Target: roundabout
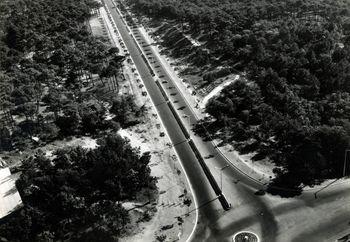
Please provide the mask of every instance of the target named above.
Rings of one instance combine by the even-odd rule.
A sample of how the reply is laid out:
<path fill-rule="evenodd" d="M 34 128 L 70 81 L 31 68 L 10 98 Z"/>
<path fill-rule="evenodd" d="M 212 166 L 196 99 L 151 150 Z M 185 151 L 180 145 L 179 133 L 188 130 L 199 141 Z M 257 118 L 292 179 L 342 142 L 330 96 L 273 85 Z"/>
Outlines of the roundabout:
<path fill-rule="evenodd" d="M 247 231 L 242 231 L 235 234 L 232 239 L 233 242 L 258 242 L 260 241 L 258 236 L 255 234 L 251 232 Z"/>

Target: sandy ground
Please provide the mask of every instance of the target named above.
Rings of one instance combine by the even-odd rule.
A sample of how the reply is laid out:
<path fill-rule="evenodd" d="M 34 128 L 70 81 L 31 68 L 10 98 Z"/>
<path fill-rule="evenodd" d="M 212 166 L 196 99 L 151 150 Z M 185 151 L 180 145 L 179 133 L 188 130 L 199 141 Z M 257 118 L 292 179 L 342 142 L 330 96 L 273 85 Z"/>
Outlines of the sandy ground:
<path fill-rule="evenodd" d="M 24 151 L 20 151 L 4 152 L 0 154 L 0 168 L 3 162 L 3 167 L 10 166 L 15 166 L 21 163 L 21 161 L 33 155 L 38 153 L 42 153 L 49 158 L 54 158 L 54 154 L 53 154 L 56 150 L 61 149 L 68 147 L 72 147 L 81 146 L 87 149 L 93 149 L 97 147 L 96 140 L 90 137 L 86 136 L 80 137 L 73 137 L 55 141 L 40 147 L 33 149 L 28 149 Z"/>
<path fill-rule="evenodd" d="M 93 35 L 98 36 L 102 36 L 108 32 L 104 31 L 103 30 L 103 25 L 105 24 L 104 21 L 101 16 L 96 15 L 92 17 L 89 22 Z M 100 12 L 101 10 L 103 8 L 100 8 Z"/>
<path fill-rule="evenodd" d="M 138 125 L 129 129 L 118 132 L 124 137 L 128 138 L 134 147 L 140 147 L 141 152 L 151 151 L 152 156 L 150 166 L 152 175 L 158 178 L 159 198 L 153 206 L 156 210 L 151 220 L 140 224 L 136 227 L 132 227 L 131 235 L 121 238 L 121 241 L 156 241 L 157 236 L 166 236 L 166 241 L 175 241 L 179 239 L 183 242 L 189 235 L 193 227 L 195 218 L 195 213 L 191 213 L 189 217 L 184 215 L 193 209 L 193 204 L 189 207 L 183 203 L 185 199 L 191 199 L 190 190 L 186 183 L 183 171 L 178 163 L 177 158 L 172 149 L 168 146 L 169 142 L 168 137 L 160 137 L 160 133 L 163 132 L 162 128 L 156 124 L 157 120 L 155 116 L 149 116 L 150 119 L 155 119 L 153 122 L 150 120 L 144 124 Z M 131 217 L 138 217 L 139 213 L 145 210 L 136 210 L 131 213 Z M 167 225 L 173 226 L 171 229 L 163 230 L 161 228 Z M 177 216 L 181 216 L 184 222 L 179 222 Z M 147 207 L 146 210 L 151 208 Z"/>
<path fill-rule="evenodd" d="M 227 86 L 231 84 L 235 81 L 239 79 L 240 76 L 238 75 L 234 75 L 233 79 L 229 79 L 225 81 L 219 85 L 215 87 L 212 91 L 203 98 L 200 104 L 200 106 L 203 110 L 204 109 L 209 100 L 214 97 L 220 94 L 223 89 Z"/>
<path fill-rule="evenodd" d="M 73 137 L 70 139 L 65 139 L 61 141 L 55 141 L 43 147 L 37 148 L 41 150 L 42 150 L 47 157 L 51 158 L 55 157 L 53 153 L 57 150 L 60 149 L 67 147 L 74 147 L 81 146 L 82 148 L 89 149 L 95 149 L 98 145 L 95 138 L 94 140 L 93 138 L 86 136 L 82 136 L 84 137 Z"/>
<path fill-rule="evenodd" d="M 138 73 L 131 59 L 127 58 L 124 63 L 123 73 L 126 79 L 120 83 L 122 94 L 128 93 L 134 95 L 136 104 L 140 106 L 144 104 L 148 111 L 145 118 L 144 122 L 128 129 L 119 130 L 120 135 L 129 139 L 132 146 L 139 147 L 141 152 L 150 151 L 152 156 L 150 164 L 152 175 L 158 178 L 157 186 L 159 190 L 159 198 L 151 203 L 151 205 L 140 208 L 134 209 L 129 212 L 131 216 L 131 222 L 128 235 L 122 238 L 121 241 L 155 241 L 161 238 L 165 238 L 165 241 L 185 241 L 193 230 L 196 213 L 193 212 L 194 206 L 193 202 L 188 206 L 184 204 L 184 200 L 193 200 L 186 178 L 173 149 L 169 146 L 170 142 L 166 136 L 160 121 L 152 104 L 148 95 L 141 95 L 147 91 L 143 86 Z M 109 31 L 112 37 L 118 45 L 122 53 L 127 53 L 125 46 L 120 37 L 118 31 Z M 101 14 L 107 28 L 111 29 L 114 25 L 108 17 L 109 11 L 102 9 Z M 124 204 L 125 207 L 131 208 L 141 203 L 139 202 L 131 201 Z M 153 215 L 149 221 L 144 220 L 140 222 L 144 213 Z M 186 214 L 190 211 L 193 211 L 188 215 Z"/>
<path fill-rule="evenodd" d="M 134 90 L 137 103 L 145 105 L 148 110 L 147 116 L 144 123 L 135 126 L 128 129 L 118 131 L 122 136 L 128 138 L 134 147 L 140 147 L 141 152 L 151 151 L 152 156 L 150 166 L 152 175 L 158 178 L 159 198 L 154 206 L 156 210 L 151 220 L 147 222 L 141 223 L 137 226 L 132 227 L 132 234 L 121 239 L 121 241 L 155 241 L 158 236 L 166 236 L 166 241 L 185 240 L 191 232 L 194 225 L 195 213 L 191 213 L 190 216 L 183 216 L 194 208 L 192 204 L 190 207 L 183 204 L 185 199 L 192 199 L 188 185 L 183 171 L 179 164 L 175 153 L 170 147 L 170 142 L 168 138 L 161 135 L 165 133 L 149 98 L 141 95 L 141 93 L 144 89 L 138 87 L 138 83 L 133 79 L 132 81 L 129 75 L 127 78 Z M 141 212 L 140 210 L 136 210 L 132 212 L 132 217 L 138 217 Z M 163 230 L 161 228 L 166 225 L 173 226 L 171 229 Z M 178 221 L 178 217 L 182 215 L 183 222 Z"/>

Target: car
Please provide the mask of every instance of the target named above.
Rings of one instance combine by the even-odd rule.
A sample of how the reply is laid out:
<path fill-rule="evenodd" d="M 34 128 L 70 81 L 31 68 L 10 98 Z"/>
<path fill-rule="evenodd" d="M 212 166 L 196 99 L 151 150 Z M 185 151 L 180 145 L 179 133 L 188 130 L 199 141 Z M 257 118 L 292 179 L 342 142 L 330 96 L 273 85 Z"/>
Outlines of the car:
<path fill-rule="evenodd" d="M 203 158 L 208 159 L 215 157 L 213 154 L 209 154 L 209 155 Z"/>

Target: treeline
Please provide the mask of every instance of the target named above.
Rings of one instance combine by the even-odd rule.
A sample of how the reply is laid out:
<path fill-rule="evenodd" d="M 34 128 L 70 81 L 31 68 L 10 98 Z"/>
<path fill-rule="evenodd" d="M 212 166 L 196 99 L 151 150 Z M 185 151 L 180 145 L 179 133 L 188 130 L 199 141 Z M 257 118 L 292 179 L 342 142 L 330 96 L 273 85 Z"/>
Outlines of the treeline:
<path fill-rule="evenodd" d="M 164 18 L 177 21 L 179 29 L 193 36 L 197 36 L 199 41 L 205 43 L 202 48 L 192 48 L 205 60 L 204 64 L 215 63 L 226 61 L 232 65 L 239 63 L 235 68 L 243 70 L 250 61 L 254 61 L 262 54 L 256 53 L 262 49 L 274 51 L 271 45 L 283 47 L 285 36 L 288 40 L 288 35 L 299 31 L 298 38 L 305 38 L 300 41 L 302 45 L 307 43 L 322 46 L 328 42 L 328 35 L 322 36 L 327 32 L 340 31 L 341 35 L 332 36 L 337 40 L 350 31 L 350 21 L 347 17 L 349 13 L 349 2 L 340 0 L 334 1 L 330 0 L 316 1 L 295 0 L 283 1 L 272 0 L 246 1 L 222 0 L 207 1 L 137 0 L 128 0 L 129 5 L 138 13 L 142 13 L 155 18 Z M 202 50 L 211 50 L 208 54 L 202 52 Z M 349 37 L 345 37 L 345 41 L 349 42 Z"/>
<path fill-rule="evenodd" d="M 202 47 L 209 50 L 207 60 L 214 65 L 231 66 L 247 75 L 224 90 L 221 95 L 211 100 L 207 106 L 207 112 L 215 119 L 202 121 L 209 127 L 211 133 L 232 144 L 242 153 L 257 152 L 253 159 L 258 160 L 268 157 L 282 168 L 274 169 L 277 176 L 270 186 L 270 192 L 287 196 L 300 193 L 303 186 L 317 184 L 325 179 L 341 177 L 343 173 L 345 149 L 349 148 L 350 134 L 350 1 L 335 0 L 298 0 L 278 1 L 273 0 L 235 1 L 231 0 L 219 1 L 178 1 L 128 0 L 134 10 L 155 18 L 164 18 L 176 20 L 179 26 L 184 25 L 183 31 L 200 37 L 204 43 Z M 274 189 L 278 187 L 290 188 L 289 192 L 282 190 Z M 198 126 L 197 131 L 205 135 L 204 131 Z"/>
<path fill-rule="evenodd" d="M 108 242 L 117 241 L 119 237 L 125 233 L 125 229 L 130 220 L 128 213 L 120 204 L 126 200 L 130 201 L 135 199 L 136 194 L 144 190 L 151 200 L 154 195 L 151 191 L 156 189 L 156 179 L 150 175 L 150 169 L 148 165 L 151 156 L 147 153 L 141 155 L 138 149 L 132 148 L 128 141 L 117 135 L 108 135 L 98 141 L 99 146 L 95 149 L 89 151 L 80 147 L 56 151 L 56 157 L 52 160 L 47 159 L 43 153 L 25 160 L 20 168 L 22 172 L 17 184 L 24 206 L 18 211 L 3 220 L 0 226 L 0 240 L 5 241 L 83 241 L 104 241 Z"/>
<path fill-rule="evenodd" d="M 47 158 L 46 154 L 38 148 L 35 156 L 23 160 L 21 165 L 15 167 L 13 171 L 21 171 L 20 177 L 16 184 L 24 206 L 0 221 L 0 241 L 116 241 L 123 235 L 130 220 L 127 210 L 121 205 L 125 201 L 135 200 L 137 195 L 148 197 L 149 201 L 155 199 L 156 179 L 150 175 L 150 153 L 140 154 L 139 149 L 132 148 L 127 140 L 122 138 L 114 132 L 121 127 L 127 127 L 138 122 L 146 108 L 136 106 L 132 97 L 119 94 L 118 82 L 123 65 L 124 56 L 119 55 L 119 50 L 109 45 L 107 39 L 92 37 L 87 22 L 93 14 L 98 12 L 100 5 L 92 0 L 17 0 L 0 2 L 0 102 L 0 151 L 17 149 L 22 150 L 32 148 L 30 141 L 34 139 L 38 147 L 56 139 L 70 136 L 91 135 L 98 138 L 98 147 L 90 151 L 79 147 L 56 151 L 52 159 Z M 9 120 L 1 124 L 3 112 L 9 116 Z M 144 216 L 149 219 L 150 215 L 147 211 Z"/>
<path fill-rule="evenodd" d="M 84 134 L 88 133 L 94 134 L 102 130 L 115 129 L 119 127 L 115 121 L 105 120 L 105 116 L 108 112 L 106 101 L 102 99 L 94 92 L 101 89 L 118 93 L 122 64 L 124 56 L 119 55 L 119 49 L 110 46 L 107 39 L 92 36 L 89 27 L 88 21 L 93 14 L 97 13 L 100 6 L 96 1 L 90 0 L 75 1 L 71 0 L 46 1 L 40 0 L 31 1 L 27 0 L 1 1 L 0 48 L 0 108 L 7 116 L 7 122 L 2 123 L 0 127 L 0 150 L 25 149 L 30 143 L 31 137 L 38 137 L 41 141 L 46 142 L 69 135 Z M 0 112 L 0 119 L 4 116 Z M 112 105 L 111 99 L 108 104 Z"/>

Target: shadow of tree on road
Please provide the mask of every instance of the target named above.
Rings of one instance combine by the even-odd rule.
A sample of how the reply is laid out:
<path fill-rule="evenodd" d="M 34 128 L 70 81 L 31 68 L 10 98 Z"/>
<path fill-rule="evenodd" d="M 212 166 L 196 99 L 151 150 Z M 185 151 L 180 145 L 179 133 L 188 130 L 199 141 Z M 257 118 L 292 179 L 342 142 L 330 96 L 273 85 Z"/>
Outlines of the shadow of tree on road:
<path fill-rule="evenodd" d="M 213 231 L 212 237 L 220 238 L 224 238 L 234 234 L 234 233 L 244 229 L 251 225 L 255 223 L 259 223 L 261 230 L 262 234 L 258 236 L 264 241 L 276 242 L 276 238 L 278 231 L 278 225 L 274 215 L 271 211 L 271 208 L 267 204 L 264 197 L 260 197 L 255 195 L 255 190 L 252 189 L 244 185 L 240 185 L 242 186 L 237 186 L 237 190 L 241 197 L 248 198 L 246 199 L 250 202 L 245 204 L 245 205 L 250 207 L 252 210 L 256 211 L 255 215 L 246 217 L 238 221 L 235 221 L 226 226 L 222 228 L 215 228 Z M 228 215 L 234 217 L 235 209 L 231 209 Z"/>

